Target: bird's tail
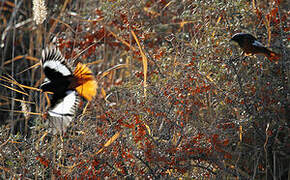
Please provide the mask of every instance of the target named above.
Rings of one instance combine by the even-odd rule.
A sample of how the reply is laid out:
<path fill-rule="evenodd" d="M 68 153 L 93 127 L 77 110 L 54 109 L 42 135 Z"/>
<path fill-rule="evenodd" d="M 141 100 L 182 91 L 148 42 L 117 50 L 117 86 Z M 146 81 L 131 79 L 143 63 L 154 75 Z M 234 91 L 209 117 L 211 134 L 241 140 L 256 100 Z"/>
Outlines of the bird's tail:
<path fill-rule="evenodd" d="M 74 71 L 73 75 L 76 80 L 77 81 L 75 85 L 74 85 L 76 90 L 80 95 L 86 99 L 86 100 L 91 101 L 96 94 L 98 85 L 97 86 L 97 82 L 91 70 L 85 65 L 81 63 L 78 63 Z"/>
<path fill-rule="evenodd" d="M 278 61 L 280 59 L 281 55 L 272 51 L 268 49 L 266 49 L 265 54 L 267 58 L 271 61 Z"/>

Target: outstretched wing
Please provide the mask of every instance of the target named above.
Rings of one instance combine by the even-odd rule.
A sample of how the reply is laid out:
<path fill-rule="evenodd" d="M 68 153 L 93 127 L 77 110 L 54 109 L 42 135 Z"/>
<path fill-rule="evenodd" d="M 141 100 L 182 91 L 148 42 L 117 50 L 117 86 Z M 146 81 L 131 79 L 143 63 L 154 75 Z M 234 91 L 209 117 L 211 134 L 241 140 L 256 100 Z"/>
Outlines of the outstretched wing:
<path fill-rule="evenodd" d="M 66 94 L 66 96 L 62 99 L 53 107 L 48 110 L 49 120 L 49 125 L 52 130 L 53 135 L 54 134 L 58 132 L 65 132 L 69 124 L 72 120 L 75 114 L 76 109 L 79 103 L 79 98 L 76 91 L 67 91 Z"/>
<path fill-rule="evenodd" d="M 65 59 L 62 55 L 60 51 L 56 48 L 52 46 L 47 48 L 42 51 L 42 57 L 41 61 L 45 76 L 51 81 L 57 78 L 62 78 L 60 77 L 71 75 L 72 73 L 72 72 L 69 66 L 66 64 Z"/>

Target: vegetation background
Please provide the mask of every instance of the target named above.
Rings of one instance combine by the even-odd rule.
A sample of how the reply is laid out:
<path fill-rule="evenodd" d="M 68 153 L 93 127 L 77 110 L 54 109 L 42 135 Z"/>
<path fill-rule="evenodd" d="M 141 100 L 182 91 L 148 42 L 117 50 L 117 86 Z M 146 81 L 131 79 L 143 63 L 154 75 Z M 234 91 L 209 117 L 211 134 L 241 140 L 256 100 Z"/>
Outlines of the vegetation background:
<path fill-rule="evenodd" d="M 203 179 L 290 179 L 289 104 L 289 9 L 288 2 L 283 0 L 145 0 L 138 1 L 122 0 L 50 0 L 45 2 L 41 0 L 0 0 L 0 125 L 0 179 L 69 179 L 73 178 L 88 179 L 108 178 L 113 179 L 173 179 L 180 178 Z M 86 62 L 95 73 L 99 87 L 97 96 L 90 104 L 83 100 L 74 120 L 64 135 L 52 136 L 47 134 L 45 124 L 46 119 L 42 117 L 47 105 L 43 94 L 37 90 L 44 78 L 39 63 L 42 50 L 52 42 L 57 45 L 65 56 L 69 59 L 79 56 L 76 61 Z M 248 32 L 256 36 L 261 42 L 283 56 L 276 64 L 261 56 L 243 57 L 239 47 L 229 41 L 232 35 L 238 32 Z"/>

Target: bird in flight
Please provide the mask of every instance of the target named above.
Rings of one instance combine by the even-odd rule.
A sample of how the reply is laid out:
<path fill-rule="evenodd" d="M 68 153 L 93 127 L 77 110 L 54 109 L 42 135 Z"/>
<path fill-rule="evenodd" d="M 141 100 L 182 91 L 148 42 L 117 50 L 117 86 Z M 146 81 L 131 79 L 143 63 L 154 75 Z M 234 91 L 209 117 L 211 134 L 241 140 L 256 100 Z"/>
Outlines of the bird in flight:
<path fill-rule="evenodd" d="M 97 88 L 97 83 L 93 73 L 87 66 L 79 62 L 74 69 L 67 64 L 66 60 L 58 49 L 52 46 L 43 50 L 42 53 L 41 66 L 42 64 L 43 71 L 46 77 L 43 84 L 39 87 L 44 92 L 52 92 L 52 97 L 50 100 L 50 106 L 47 111 L 47 113 L 49 120 L 49 125 L 52 130 L 54 134 L 58 132 L 65 132 L 67 127 L 72 120 L 80 100 L 80 96 L 84 98 L 88 101 L 92 101 L 92 100 L 96 94 Z"/>
<path fill-rule="evenodd" d="M 260 54 L 265 55 L 268 59 L 272 61 L 276 61 L 280 58 L 280 54 L 278 54 L 270 50 L 257 40 L 253 35 L 246 33 L 237 33 L 230 39 L 233 41 L 237 42 L 246 55 L 249 54 Z"/>

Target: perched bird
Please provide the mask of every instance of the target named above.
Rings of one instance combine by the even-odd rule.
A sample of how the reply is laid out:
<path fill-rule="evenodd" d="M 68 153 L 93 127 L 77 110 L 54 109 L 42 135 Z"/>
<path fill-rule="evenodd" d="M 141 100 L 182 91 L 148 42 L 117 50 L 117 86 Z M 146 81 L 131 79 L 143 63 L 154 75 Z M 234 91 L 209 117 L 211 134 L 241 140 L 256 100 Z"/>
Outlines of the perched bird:
<path fill-rule="evenodd" d="M 237 33 L 230 39 L 233 41 L 237 42 L 243 51 L 247 54 L 261 54 L 266 56 L 269 60 L 274 61 L 279 59 L 280 57 L 280 55 L 272 51 L 267 48 L 261 43 L 252 35 L 247 33 Z"/>
<path fill-rule="evenodd" d="M 53 94 L 50 100 L 51 104 L 48 109 L 47 113 L 49 120 L 49 126 L 51 127 L 54 134 L 58 131 L 64 132 L 75 114 L 75 112 L 79 102 L 79 95 L 85 98 L 86 100 L 91 101 L 96 94 L 97 84 L 94 75 L 90 69 L 85 65 L 81 63 L 78 63 L 74 70 L 67 64 L 65 59 L 57 48 L 53 47 L 50 47 L 43 50 L 42 55 L 41 63 L 44 73 L 46 77 L 44 83 L 39 87 L 44 92 L 52 92 Z"/>

